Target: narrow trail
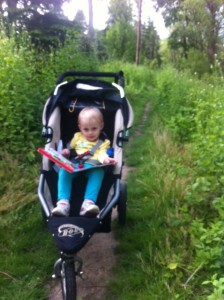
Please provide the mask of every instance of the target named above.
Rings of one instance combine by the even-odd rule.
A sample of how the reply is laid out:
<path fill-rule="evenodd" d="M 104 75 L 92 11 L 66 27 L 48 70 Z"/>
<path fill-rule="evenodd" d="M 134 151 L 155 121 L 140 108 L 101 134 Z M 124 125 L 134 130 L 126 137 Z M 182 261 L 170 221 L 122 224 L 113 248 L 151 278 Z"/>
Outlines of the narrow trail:
<path fill-rule="evenodd" d="M 113 230 L 109 233 L 95 233 L 82 250 L 77 254 L 83 259 L 83 264 L 84 280 L 78 277 L 77 280 L 77 290 L 78 300 L 98 300 L 103 299 L 106 295 L 107 289 L 107 285 L 111 278 L 113 278 L 113 269 L 116 264 L 116 256 L 114 252 L 117 242 L 114 237 Z M 53 280 L 53 278 L 49 288 L 49 295 L 48 300 L 63 300 L 61 293 L 61 288 L 59 280 Z M 141 122 L 130 137 L 130 140 L 136 136 L 140 136 L 142 133 L 142 128 L 145 122 L 148 117 L 150 110 L 150 102 L 148 102 L 144 108 L 144 112 L 141 119 Z M 126 180 L 129 172 L 132 168 L 124 165 L 122 172 L 122 180 Z M 112 219 L 117 219 L 117 214 L 116 209 L 113 208 Z"/>

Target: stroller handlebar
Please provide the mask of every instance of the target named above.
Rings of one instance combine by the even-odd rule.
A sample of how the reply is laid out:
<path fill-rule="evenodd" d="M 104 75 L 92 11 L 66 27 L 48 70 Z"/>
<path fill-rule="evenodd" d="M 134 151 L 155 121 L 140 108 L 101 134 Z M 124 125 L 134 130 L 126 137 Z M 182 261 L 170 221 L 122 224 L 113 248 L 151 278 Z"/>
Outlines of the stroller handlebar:
<path fill-rule="evenodd" d="M 62 83 L 65 77 L 73 76 L 96 77 L 107 77 L 114 78 L 115 82 L 116 84 L 117 82 L 120 86 L 124 87 L 124 76 L 123 71 L 119 71 L 118 73 L 108 72 L 100 72 L 82 71 L 69 71 L 62 73 L 58 78 L 55 85 Z"/>

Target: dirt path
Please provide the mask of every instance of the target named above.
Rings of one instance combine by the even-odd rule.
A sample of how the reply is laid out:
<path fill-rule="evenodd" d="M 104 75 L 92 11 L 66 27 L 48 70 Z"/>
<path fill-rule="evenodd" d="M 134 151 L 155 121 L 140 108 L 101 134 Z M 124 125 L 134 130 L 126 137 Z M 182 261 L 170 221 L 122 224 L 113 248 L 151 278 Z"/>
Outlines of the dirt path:
<path fill-rule="evenodd" d="M 83 260 L 83 264 L 84 280 L 77 278 L 77 288 L 78 300 L 99 300 L 105 297 L 106 293 L 106 289 L 108 281 L 113 277 L 113 268 L 116 263 L 116 256 L 114 252 L 117 242 L 114 237 L 113 232 L 108 233 L 98 233 L 94 234 L 92 238 L 88 242 L 85 246 L 78 254 Z M 50 288 L 50 294 L 48 300 L 62 300 L 60 282 L 55 281 Z M 142 135 L 142 127 L 148 116 L 150 109 L 150 103 L 147 103 L 145 107 L 144 112 L 141 123 L 135 130 L 131 137 Z M 128 167 L 124 165 L 122 172 L 122 180 L 126 180 L 129 171 Z M 116 218 L 117 216 L 115 209 L 114 210 L 111 218 Z"/>

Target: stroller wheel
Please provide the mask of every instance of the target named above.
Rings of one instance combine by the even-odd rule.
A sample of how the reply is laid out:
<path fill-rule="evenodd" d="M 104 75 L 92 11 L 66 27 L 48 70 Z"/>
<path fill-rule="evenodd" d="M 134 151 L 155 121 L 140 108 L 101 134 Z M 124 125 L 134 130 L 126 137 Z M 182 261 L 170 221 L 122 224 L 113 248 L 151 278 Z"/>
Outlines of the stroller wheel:
<path fill-rule="evenodd" d="M 126 182 L 122 181 L 120 183 L 120 194 L 118 200 L 117 206 L 118 216 L 118 223 L 123 226 L 126 222 L 126 217 L 127 199 L 127 189 Z"/>
<path fill-rule="evenodd" d="M 61 281 L 63 297 L 63 300 L 75 300 L 76 298 L 77 289 L 76 286 L 76 277 L 74 264 L 74 260 L 70 260 L 68 261 L 63 261 L 61 265 Z"/>

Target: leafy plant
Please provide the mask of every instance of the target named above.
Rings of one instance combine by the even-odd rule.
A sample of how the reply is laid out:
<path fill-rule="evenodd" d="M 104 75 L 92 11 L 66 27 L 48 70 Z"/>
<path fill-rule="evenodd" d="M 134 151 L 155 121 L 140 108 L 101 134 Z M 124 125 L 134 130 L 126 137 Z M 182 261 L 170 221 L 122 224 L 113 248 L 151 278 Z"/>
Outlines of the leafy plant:
<path fill-rule="evenodd" d="M 204 285 L 209 285 L 209 284 L 213 286 L 213 290 L 212 294 L 211 294 L 205 299 L 210 300 L 223 300 L 224 296 L 224 279 L 223 277 L 219 278 L 217 278 L 217 274 L 214 274 L 211 279 L 203 282 Z"/>

